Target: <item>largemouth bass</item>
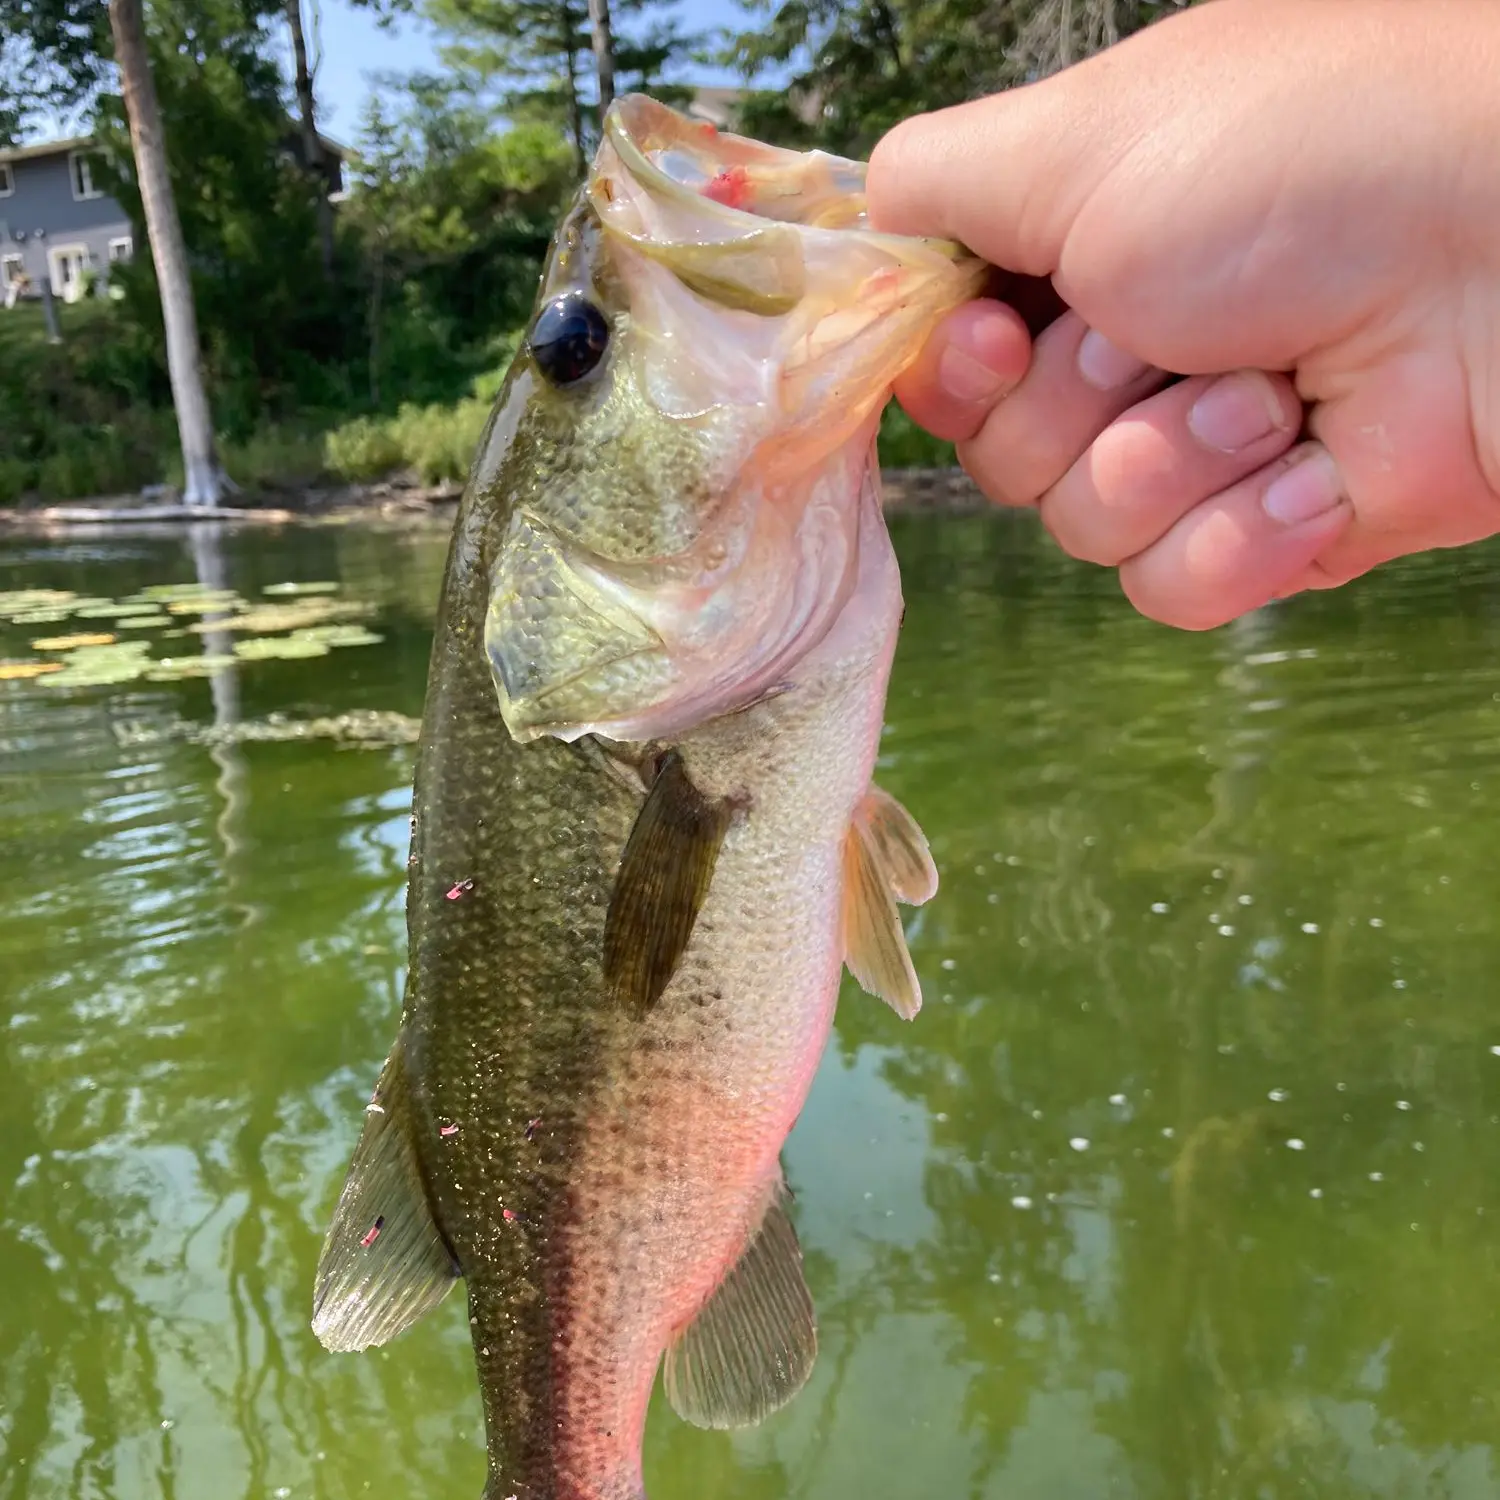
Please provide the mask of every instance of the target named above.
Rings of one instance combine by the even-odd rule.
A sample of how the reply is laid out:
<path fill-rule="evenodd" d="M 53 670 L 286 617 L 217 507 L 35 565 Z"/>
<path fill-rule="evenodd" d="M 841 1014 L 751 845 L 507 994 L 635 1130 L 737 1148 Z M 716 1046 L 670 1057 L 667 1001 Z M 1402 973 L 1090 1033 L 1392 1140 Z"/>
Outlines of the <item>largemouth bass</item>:
<path fill-rule="evenodd" d="M 386 1344 L 464 1280 L 488 1437 L 487 1500 L 642 1500 L 641 1451 L 647 1404 L 660 1366 L 669 1403 L 686 1421 L 715 1428 L 753 1424 L 788 1402 L 811 1372 L 817 1335 L 779 1160 L 829 1036 L 842 967 L 909 1019 L 921 1002 L 897 907 L 930 899 L 938 877 L 920 829 L 871 779 L 903 600 L 881 509 L 873 438 L 893 382 L 939 316 L 977 291 L 983 268 L 957 246 L 882 236 L 865 226 L 861 164 L 772 148 L 699 125 L 640 95 L 612 107 L 594 164 L 553 243 L 528 336 L 495 406 L 455 523 L 435 638 L 415 783 L 408 900 L 409 970 L 399 1034 L 380 1076 L 316 1272 L 314 1330 L 335 1351 Z"/>

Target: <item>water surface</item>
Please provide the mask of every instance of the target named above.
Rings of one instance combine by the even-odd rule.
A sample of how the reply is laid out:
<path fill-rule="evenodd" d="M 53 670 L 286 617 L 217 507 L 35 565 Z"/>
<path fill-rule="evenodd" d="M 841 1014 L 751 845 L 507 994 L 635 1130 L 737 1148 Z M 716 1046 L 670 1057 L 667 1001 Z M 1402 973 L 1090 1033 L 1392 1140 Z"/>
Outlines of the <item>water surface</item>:
<path fill-rule="evenodd" d="M 646 1449 L 651 1500 L 1175 1500 L 1179 1497 L 1500 1497 L 1500 915 L 1494 764 L 1500 747 L 1500 549 L 1415 561 L 1202 637 L 1168 632 L 1132 615 L 1107 574 L 1060 560 L 1023 520 L 1003 517 L 897 519 L 908 603 L 880 775 L 929 833 L 944 884 L 912 924 L 911 946 L 929 1004 L 910 1026 L 848 984 L 829 1052 L 787 1156 L 823 1341 L 815 1378 L 791 1408 L 750 1434 L 701 1434 L 654 1404 Z M 311 1278 L 322 1233 L 400 1006 L 410 746 L 342 748 L 327 739 L 208 747 L 166 733 L 178 725 L 420 707 L 445 539 L 435 532 L 297 528 L 194 540 L 181 532 L 0 544 L 0 590 L 49 586 L 109 597 L 209 574 L 248 597 L 284 580 L 328 580 L 377 606 L 378 643 L 306 660 L 248 662 L 214 679 L 75 688 L 0 682 L 0 1500 L 478 1500 L 483 1474 L 481 1419 L 460 1296 L 386 1351 L 328 1356 L 307 1328 Z M 28 641 L 75 626 L 5 628 L 0 658 L 31 656 Z"/>

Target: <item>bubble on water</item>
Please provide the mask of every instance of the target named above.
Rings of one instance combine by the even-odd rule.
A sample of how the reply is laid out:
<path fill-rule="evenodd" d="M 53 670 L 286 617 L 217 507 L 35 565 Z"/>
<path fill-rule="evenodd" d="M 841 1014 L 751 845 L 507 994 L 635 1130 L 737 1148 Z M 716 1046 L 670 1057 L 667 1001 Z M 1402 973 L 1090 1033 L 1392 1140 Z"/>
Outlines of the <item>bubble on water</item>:
<path fill-rule="evenodd" d="M 1320 930 L 1319 925 L 1315 922 L 1303 922 L 1301 925 L 1301 931 L 1306 934 L 1317 934 Z"/>
<path fill-rule="evenodd" d="M 938 1112 L 933 1115 L 934 1122 L 939 1123 L 947 1123 L 949 1119 L 948 1112 Z"/>
<path fill-rule="evenodd" d="M 1305 1141 L 1300 1138 L 1293 1138 L 1287 1139 L 1286 1144 L 1289 1149 L 1296 1151 L 1301 1151 L 1305 1149 Z"/>
<path fill-rule="evenodd" d="M 1170 908 L 1169 903 L 1162 901 L 1158 901 L 1151 904 L 1151 911 L 1155 914 L 1165 914 L 1169 912 Z"/>
<path fill-rule="evenodd" d="M 1267 1098 L 1273 1102 L 1282 1102 L 1286 1100 L 1288 1096 L 1287 1090 L 1280 1088 L 1273 1088 L 1267 1092 Z"/>
<path fill-rule="evenodd" d="M 1081 1152 L 1086 1151 L 1089 1147 L 1090 1143 L 1088 1139 L 1083 1137 L 1074 1137 L 1069 1140 L 1070 1147 L 1077 1152 Z"/>
<path fill-rule="evenodd" d="M 1316 1199 L 1321 1199 L 1323 1196 L 1323 1190 L 1320 1188 L 1313 1188 L 1309 1190 L 1309 1197 Z"/>
<path fill-rule="evenodd" d="M 1490 1053 L 1493 1055 L 1500 1056 L 1500 1045 L 1495 1045 L 1490 1047 Z"/>
<path fill-rule="evenodd" d="M 1020 1210 L 1029 1210 L 1033 1205 L 1033 1201 L 1030 1197 L 1023 1195 L 1016 1195 L 1010 1200 L 1013 1207 Z"/>
<path fill-rule="evenodd" d="M 1108 1102 L 1112 1105 L 1117 1106 L 1122 1106 L 1127 1103 L 1127 1096 L 1122 1093 L 1116 1093 L 1109 1096 Z"/>
<path fill-rule="evenodd" d="M 175 1425 L 175 1420 L 169 1418 L 161 1420 L 160 1427 L 161 1431 L 171 1431 Z"/>
<path fill-rule="evenodd" d="M 1379 1182 L 1384 1180 L 1384 1174 L 1379 1171 L 1373 1171 L 1368 1174 L 1368 1180 L 1375 1182 Z"/>
<path fill-rule="evenodd" d="M 1235 935 L 1236 928 L 1231 924 L 1220 924 L 1217 929 L 1219 935 L 1227 937 Z"/>
<path fill-rule="evenodd" d="M 1032 1119 L 1039 1121 L 1043 1119 L 1043 1111 L 1039 1108 L 1034 1108 L 1031 1112 Z"/>
<path fill-rule="evenodd" d="M 1395 1101 L 1395 1108 L 1402 1111 L 1410 1111 L 1413 1105 L 1408 1101 L 1403 1099 Z"/>
<path fill-rule="evenodd" d="M 1161 1134 L 1164 1138 L 1170 1139 L 1174 1137 L 1175 1131 L 1173 1127 L 1168 1126 L 1162 1129 Z"/>
<path fill-rule="evenodd" d="M 1379 917 L 1371 917 L 1367 924 L 1372 928 L 1383 928 L 1385 924 L 1383 919 Z"/>
<path fill-rule="evenodd" d="M 288 1500 L 292 1493 L 290 1487 L 284 1486 L 279 1486 L 272 1492 L 276 1500 Z"/>
<path fill-rule="evenodd" d="M 1419 1141 L 1413 1143 L 1413 1149 L 1418 1152 L 1421 1152 L 1425 1151 L 1425 1144 Z"/>
<path fill-rule="evenodd" d="M 1221 919 L 1220 914 L 1217 912 L 1209 913 L 1208 920 L 1211 924 L 1218 924 Z"/>
<path fill-rule="evenodd" d="M 941 961 L 940 967 L 944 970 L 951 971 L 956 968 L 956 961 L 951 958 L 946 958 Z"/>
<path fill-rule="evenodd" d="M 1237 897 L 1238 904 L 1245 907 L 1251 906 L 1254 901 L 1254 897 L 1249 894 L 1242 894 Z"/>
<path fill-rule="evenodd" d="M 1335 1084 L 1336 1091 L 1343 1092 L 1347 1090 L 1347 1083 L 1340 1081 Z"/>
<path fill-rule="evenodd" d="M 988 1272 L 987 1280 L 992 1284 L 999 1284 L 1002 1279 L 1001 1274 L 997 1271 Z"/>
<path fill-rule="evenodd" d="M 1399 990 L 1403 990 L 1407 988 L 1407 981 L 1403 978 L 1399 978 L 1393 981 L 1392 988 Z"/>

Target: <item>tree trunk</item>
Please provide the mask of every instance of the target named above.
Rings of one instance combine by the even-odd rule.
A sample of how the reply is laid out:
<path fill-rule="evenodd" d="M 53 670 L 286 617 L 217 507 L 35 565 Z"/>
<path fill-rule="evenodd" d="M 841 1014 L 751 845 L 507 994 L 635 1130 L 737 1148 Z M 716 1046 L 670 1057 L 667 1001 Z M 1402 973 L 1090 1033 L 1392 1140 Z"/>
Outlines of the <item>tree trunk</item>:
<path fill-rule="evenodd" d="M 566 83 L 571 132 L 574 146 L 576 175 L 581 180 L 587 175 L 588 157 L 581 103 L 578 87 L 576 46 L 578 42 L 573 13 L 566 0 L 559 6 L 560 40 L 566 61 Z"/>
<path fill-rule="evenodd" d="M 599 109 L 601 128 L 604 115 L 614 99 L 614 54 L 609 7 L 609 0 L 587 0 L 591 31 L 592 47 L 596 65 Z"/>
<path fill-rule="evenodd" d="M 295 83 L 306 169 L 315 176 L 317 196 L 317 227 L 324 277 L 331 283 L 334 271 L 334 238 L 333 209 L 330 200 L 326 155 L 316 128 L 313 86 L 302 24 L 301 0 L 285 0 L 285 9 L 292 37 L 295 65 Z"/>
<path fill-rule="evenodd" d="M 165 138 L 150 68 L 140 0 L 109 0 L 109 14 L 122 90 L 130 130 L 136 174 L 161 297 L 169 372 L 184 461 L 184 503 L 191 506 L 215 507 L 228 484 L 217 462 L 210 411 L 204 386 L 187 256 L 168 172 Z"/>

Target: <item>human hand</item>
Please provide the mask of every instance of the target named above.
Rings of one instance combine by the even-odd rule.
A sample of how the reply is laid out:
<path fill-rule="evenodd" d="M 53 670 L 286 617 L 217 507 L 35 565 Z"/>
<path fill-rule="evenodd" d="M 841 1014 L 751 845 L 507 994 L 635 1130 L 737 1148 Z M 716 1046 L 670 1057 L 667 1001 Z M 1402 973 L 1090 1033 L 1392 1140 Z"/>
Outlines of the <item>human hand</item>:
<path fill-rule="evenodd" d="M 875 148 L 867 178 L 871 218 L 880 229 L 954 237 L 1018 278 L 1048 278 L 1067 309 L 1032 342 L 1020 313 L 998 301 L 977 301 L 947 318 L 896 390 L 903 407 L 937 436 L 957 440 L 961 461 L 994 501 L 1039 507 L 1044 524 L 1069 553 L 1119 569 L 1123 588 L 1142 613 L 1183 628 L 1209 629 L 1280 596 L 1341 583 L 1401 554 L 1477 541 L 1500 531 L 1500 182 L 1493 143 L 1500 139 L 1500 12 L 1484 0 L 1217 0 L 1157 24 L 1097 57 L 1033 86 L 904 122 Z"/>

